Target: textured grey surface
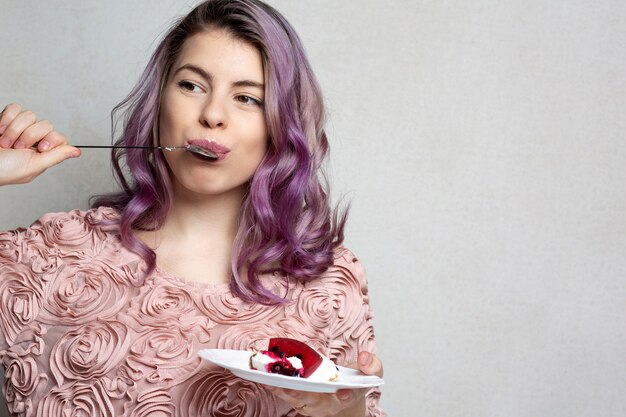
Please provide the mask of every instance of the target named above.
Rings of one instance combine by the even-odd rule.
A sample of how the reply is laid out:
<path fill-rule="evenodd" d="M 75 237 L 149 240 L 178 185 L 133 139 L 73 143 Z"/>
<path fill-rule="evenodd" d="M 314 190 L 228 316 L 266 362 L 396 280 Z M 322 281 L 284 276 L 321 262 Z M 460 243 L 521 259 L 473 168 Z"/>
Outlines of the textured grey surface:
<path fill-rule="evenodd" d="M 379 346 L 387 370 L 382 402 L 391 416 L 536 416 L 569 417 L 626 415 L 626 332 L 623 325 L 626 266 L 626 186 L 626 147 L 623 140 L 626 129 L 626 3 L 620 0 L 443 1 L 315 0 L 310 1 L 272 0 L 300 32 L 328 99 L 332 148 L 331 176 L 338 196 L 344 192 L 353 202 L 348 244 L 367 266 Z M 0 102 L 19 101 L 52 121 L 76 143 L 108 142 L 108 113 L 135 81 L 157 36 L 172 16 L 186 9 L 185 3 L 171 0 L 53 2 L 1 0 Z M 106 155 L 94 151 L 54 169 L 30 185 L 0 189 L 0 230 L 27 224 L 45 212 L 86 206 L 86 195 L 112 187 Z"/>

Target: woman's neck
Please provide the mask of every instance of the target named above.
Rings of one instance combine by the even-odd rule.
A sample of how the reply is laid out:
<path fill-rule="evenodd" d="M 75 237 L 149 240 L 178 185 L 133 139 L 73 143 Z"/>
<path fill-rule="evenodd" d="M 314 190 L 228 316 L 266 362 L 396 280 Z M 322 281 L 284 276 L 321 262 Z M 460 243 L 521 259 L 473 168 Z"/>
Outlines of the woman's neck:
<path fill-rule="evenodd" d="M 200 246 L 213 239 L 230 240 L 231 245 L 236 233 L 241 206 L 244 198 L 244 193 L 232 193 L 200 198 L 193 195 L 176 195 L 164 222 L 160 230 L 163 237 L 184 241 L 191 240 Z"/>
<path fill-rule="evenodd" d="M 157 257 L 157 266 L 161 269 L 189 281 L 215 284 L 229 282 L 231 273 L 232 245 L 237 231 L 239 215 L 244 195 L 243 189 L 215 196 L 201 196 L 179 193 L 175 193 L 175 197 L 161 229 L 150 232 L 137 233 L 138 237 L 155 250 Z"/>

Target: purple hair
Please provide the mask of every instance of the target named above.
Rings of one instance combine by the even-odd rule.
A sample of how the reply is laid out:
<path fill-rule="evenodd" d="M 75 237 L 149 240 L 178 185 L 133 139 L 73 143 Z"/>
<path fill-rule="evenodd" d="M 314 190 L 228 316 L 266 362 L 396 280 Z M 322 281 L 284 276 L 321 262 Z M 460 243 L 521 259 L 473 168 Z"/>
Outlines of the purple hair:
<path fill-rule="evenodd" d="M 115 116 L 119 110 L 125 110 L 124 127 L 116 145 L 149 145 L 158 143 L 158 115 L 162 91 L 171 69 L 187 39 L 197 33 L 218 28 L 258 49 L 262 57 L 265 81 L 264 109 L 270 142 L 265 156 L 252 178 L 239 215 L 239 226 L 233 245 L 232 274 L 231 287 L 241 298 L 266 304 L 283 303 L 283 298 L 263 287 L 259 279 L 260 274 L 275 270 L 302 280 L 314 279 L 323 273 L 334 262 L 333 249 L 342 243 L 347 211 L 340 215 L 337 209 L 331 211 L 326 183 L 321 174 L 321 165 L 328 151 L 328 143 L 324 128 L 324 109 L 321 91 L 296 32 L 283 16 L 270 6 L 258 0 L 209 0 L 200 4 L 173 26 L 156 49 L 139 81 L 129 95 L 112 112 L 112 129 L 115 136 Z M 91 207 L 108 206 L 118 209 L 122 213 L 119 221 L 122 243 L 146 260 L 149 275 L 156 266 L 156 254 L 132 234 L 132 229 L 155 230 L 163 224 L 171 204 L 172 192 L 167 165 L 161 151 L 142 149 L 114 149 L 112 156 L 114 174 L 122 190 L 116 193 L 96 197 Z M 248 276 L 242 277 L 240 273 L 246 269 Z"/>

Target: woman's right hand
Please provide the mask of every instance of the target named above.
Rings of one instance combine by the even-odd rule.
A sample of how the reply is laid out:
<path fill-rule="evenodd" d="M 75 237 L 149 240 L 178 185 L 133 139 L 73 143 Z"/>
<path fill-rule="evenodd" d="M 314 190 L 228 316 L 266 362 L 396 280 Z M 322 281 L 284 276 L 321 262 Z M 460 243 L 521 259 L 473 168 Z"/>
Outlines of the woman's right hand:
<path fill-rule="evenodd" d="M 66 137 L 55 130 L 50 122 L 46 120 L 37 120 L 35 113 L 23 109 L 19 104 L 8 104 L 0 114 L 0 185 L 21 184 L 30 182 L 47 169 L 69 158 L 80 156 L 80 150 L 69 145 Z"/>

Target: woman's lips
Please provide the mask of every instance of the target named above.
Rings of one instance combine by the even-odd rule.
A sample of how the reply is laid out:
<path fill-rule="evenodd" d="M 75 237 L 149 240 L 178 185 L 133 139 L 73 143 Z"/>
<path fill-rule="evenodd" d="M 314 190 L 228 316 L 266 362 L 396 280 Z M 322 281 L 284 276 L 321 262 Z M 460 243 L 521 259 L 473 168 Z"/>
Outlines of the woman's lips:
<path fill-rule="evenodd" d="M 197 146 L 208 150 L 212 152 L 218 156 L 217 160 L 220 161 L 226 158 L 231 150 L 225 146 L 220 144 L 213 140 L 201 139 L 193 139 L 187 141 L 191 145 Z"/>

